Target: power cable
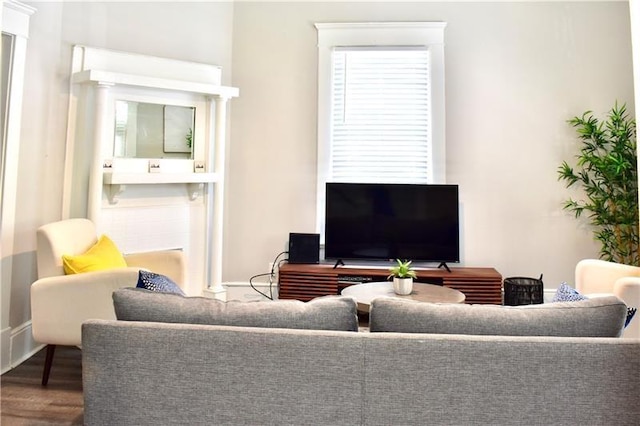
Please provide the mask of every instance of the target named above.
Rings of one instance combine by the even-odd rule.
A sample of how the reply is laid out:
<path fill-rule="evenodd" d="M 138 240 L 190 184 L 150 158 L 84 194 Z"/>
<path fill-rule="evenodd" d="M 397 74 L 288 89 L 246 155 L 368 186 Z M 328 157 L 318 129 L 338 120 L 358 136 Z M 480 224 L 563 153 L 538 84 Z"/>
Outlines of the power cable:
<path fill-rule="evenodd" d="M 269 300 L 273 300 L 273 281 L 275 274 L 276 267 L 279 269 L 281 263 L 287 260 L 287 259 L 278 260 L 281 256 L 288 253 L 288 251 L 283 251 L 276 256 L 272 264 L 270 273 L 264 273 L 255 275 L 250 278 L 249 281 L 251 288 Z M 269 276 L 269 295 L 259 290 L 254 286 L 253 281 L 257 277 Z"/>

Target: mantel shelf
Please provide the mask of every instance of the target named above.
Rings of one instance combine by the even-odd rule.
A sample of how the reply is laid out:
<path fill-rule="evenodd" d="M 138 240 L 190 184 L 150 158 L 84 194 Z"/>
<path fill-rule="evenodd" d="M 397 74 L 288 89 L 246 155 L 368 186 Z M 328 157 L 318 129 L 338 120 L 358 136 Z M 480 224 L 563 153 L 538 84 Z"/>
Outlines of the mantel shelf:
<path fill-rule="evenodd" d="M 86 83 L 90 82 L 108 84 L 118 84 L 159 89 L 164 89 L 196 93 L 219 96 L 228 99 L 238 97 L 239 93 L 239 89 L 235 87 L 224 86 L 204 83 L 153 77 L 141 75 L 92 69 L 89 69 L 72 74 L 72 83 Z"/>
<path fill-rule="evenodd" d="M 126 185 L 135 184 L 135 185 L 146 184 L 187 184 L 189 197 L 192 201 L 197 198 L 205 183 L 214 183 L 219 181 L 219 173 L 141 173 L 105 171 L 103 175 L 103 183 L 110 186 L 107 194 L 110 204 L 116 204 L 118 201 L 118 196 L 126 189 Z"/>
<path fill-rule="evenodd" d="M 104 171 L 103 183 L 111 185 L 116 184 L 161 184 L 184 183 L 211 183 L 219 180 L 219 175 L 215 173 L 153 173 L 117 172 Z"/>

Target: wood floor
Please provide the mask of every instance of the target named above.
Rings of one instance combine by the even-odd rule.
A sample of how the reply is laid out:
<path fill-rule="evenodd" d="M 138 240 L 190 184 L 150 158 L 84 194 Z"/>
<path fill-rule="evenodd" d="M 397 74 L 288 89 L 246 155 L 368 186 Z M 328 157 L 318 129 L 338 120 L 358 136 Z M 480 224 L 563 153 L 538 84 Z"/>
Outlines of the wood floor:
<path fill-rule="evenodd" d="M 39 425 L 83 425 L 83 405 L 81 359 L 81 352 L 78 348 L 57 346 L 49 381 L 46 387 L 41 386 L 41 379 L 46 351 L 44 349 L 17 367 L 2 375 L 0 379 L 1 395 L 0 424 L 4 426 Z"/>

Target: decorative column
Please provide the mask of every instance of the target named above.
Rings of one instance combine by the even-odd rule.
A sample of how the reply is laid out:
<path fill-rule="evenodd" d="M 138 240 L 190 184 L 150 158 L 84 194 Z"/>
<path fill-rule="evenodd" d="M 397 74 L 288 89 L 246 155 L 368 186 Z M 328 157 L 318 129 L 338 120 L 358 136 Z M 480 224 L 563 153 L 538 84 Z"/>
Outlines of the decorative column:
<path fill-rule="evenodd" d="M 87 214 L 89 219 L 98 227 L 102 200 L 103 175 L 102 158 L 102 151 L 105 145 L 105 137 L 107 126 L 106 120 L 108 104 L 108 91 L 113 84 L 110 83 L 98 82 L 95 87 L 95 99 L 93 144 L 93 153 L 92 162 L 90 170 Z"/>
<path fill-rule="evenodd" d="M 226 300 L 226 291 L 222 285 L 222 261 L 223 241 L 224 207 L 226 128 L 226 115 L 228 96 L 217 96 L 211 100 L 210 109 L 215 109 L 215 119 L 213 141 L 208 145 L 216 148 L 209 153 L 209 161 L 213 166 L 213 170 L 217 176 L 217 181 L 209 186 L 207 201 L 207 276 L 208 291 L 213 293 L 213 297 L 217 299 Z"/>

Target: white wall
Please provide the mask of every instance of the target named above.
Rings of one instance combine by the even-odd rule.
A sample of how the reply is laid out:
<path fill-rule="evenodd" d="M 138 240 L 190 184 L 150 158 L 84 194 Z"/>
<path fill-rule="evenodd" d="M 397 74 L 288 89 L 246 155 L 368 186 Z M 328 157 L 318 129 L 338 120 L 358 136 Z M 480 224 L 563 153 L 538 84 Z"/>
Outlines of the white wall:
<path fill-rule="evenodd" d="M 633 87 L 628 3 L 624 2 L 478 3 L 341 3 L 238 3 L 234 11 L 233 50 L 233 85 L 241 88 L 241 97 L 234 102 L 231 125 L 229 193 L 225 251 L 225 280 L 244 281 L 253 274 L 266 272 L 267 265 L 285 246 L 289 232 L 315 232 L 317 58 L 315 22 L 405 21 L 445 21 L 447 176 L 449 182 L 459 184 L 463 214 L 462 261 L 465 266 L 492 266 L 505 276 L 544 276 L 545 288 L 555 288 L 562 281 L 573 282 L 573 269 L 578 259 L 598 256 L 598 245 L 592 241 L 591 231 L 560 206 L 569 193 L 557 179 L 557 169 L 563 160 L 571 160 L 578 147 L 574 132 L 565 121 L 590 109 L 602 116 L 617 101 L 627 103 L 633 115 Z"/>
<path fill-rule="evenodd" d="M 38 9 L 31 19 L 31 32 L 28 45 L 22 127 L 22 133 L 17 194 L 17 208 L 13 266 L 13 275 L 10 282 L 2 282 L 3 294 L 10 294 L 9 324 L 2 324 L 3 329 L 8 326 L 13 330 L 30 336 L 28 325 L 30 318 L 29 287 L 36 278 L 35 247 L 35 230 L 43 224 L 61 219 L 63 176 L 72 46 L 78 44 L 219 65 L 223 67 L 223 84 L 229 84 L 231 80 L 231 48 L 233 4 L 220 2 L 206 3 L 124 3 L 34 2 L 29 4 Z"/>
<path fill-rule="evenodd" d="M 315 211 L 317 50 L 314 22 L 446 20 L 446 60 L 448 181 L 460 184 L 463 207 L 463 262 L 469 266 L 495 266 L 504 276 L 545 274 L 546 287 L 556 287 L 559 281 L 573 279 L 573 267 L 580 258 L 597 256 L 598 248 L 587 229 L 559 207 L 567 192 L 556 179 L 556 167 L 576 152 L 577 144 L 566 120 L 588 109 L 604 114 L 616 100 L 633 105 L 633 92 L 628 4 L 624 2 L 510 3 L 305 3 L 204 3 L 32 2 L 38 10 L 32 18 L 28 51 L 12 279 L 2 283 L 4 294 L 11 294 L 9 326 L 16 331 L 30 320 L 29 287 L 35 278 L 35 231 L 38 226 L 60 218 L 71 52 L 71 45 L 79 44 L 221 65 L 224 84 L 240 87 L 240 97 L 231 101 L 223 281 L 245 282 L 254 274 L 266 272 L 268 262 L 284 249 L 289 232 L 315 232 Z"/>
<path fill-rule="evenodd" d="M 640 1 L 636 0 L 629 0 L 632 41 L 632 45 L 634 69 L 634 97 L 636 104 L 640 103 Z M 640 111 L 636 110 L 636 122 L 640 122 Z M 638 151 L 640 154 L 640 146 L 637 146 Z M 638 164 L 638 169 L 640 173 L 640 164 Z M 639 198 L 640 200 L 640 194 L 638 194 Z"/>

